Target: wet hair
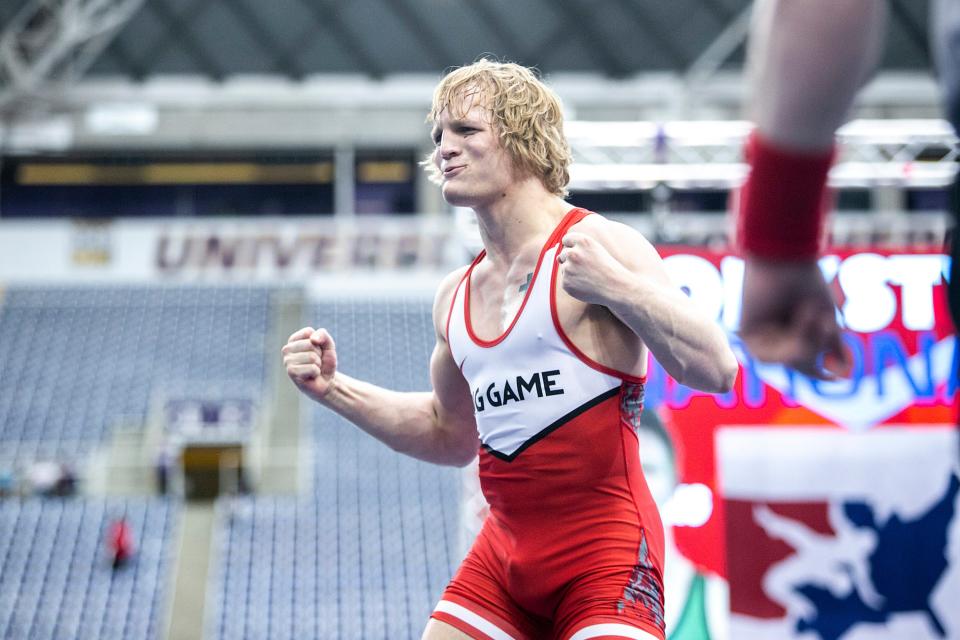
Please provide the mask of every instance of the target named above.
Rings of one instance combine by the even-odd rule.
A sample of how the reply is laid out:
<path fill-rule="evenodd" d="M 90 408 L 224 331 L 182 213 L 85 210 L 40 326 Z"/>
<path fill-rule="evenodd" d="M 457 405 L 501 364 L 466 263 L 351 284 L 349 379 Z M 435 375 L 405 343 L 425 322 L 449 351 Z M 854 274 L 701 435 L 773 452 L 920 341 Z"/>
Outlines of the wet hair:
<path fill-rule="evenodd" d="M 538 78 L 534 70 L 514 63 L 500 62 L 482 58 L 472 64 L 454 69 L 441 80 L 435 90 L 431 109 L 427 117 L 427 123 L 435 123 L 444 109 L 448 109 L 451 115 L 461 119 L 474 104 L 481 104 L 487 108 L 490 123 L 499 135 L 500 143 L 520 171 L 539 178 L 549 192 L 562 197 L 566 196 L 572 155 L 563 131 L 562 105 L 557 95 Z M 440 175 L 434 163 L 435 149 L 423 163 L 434 182 L 440 182 Z"/>

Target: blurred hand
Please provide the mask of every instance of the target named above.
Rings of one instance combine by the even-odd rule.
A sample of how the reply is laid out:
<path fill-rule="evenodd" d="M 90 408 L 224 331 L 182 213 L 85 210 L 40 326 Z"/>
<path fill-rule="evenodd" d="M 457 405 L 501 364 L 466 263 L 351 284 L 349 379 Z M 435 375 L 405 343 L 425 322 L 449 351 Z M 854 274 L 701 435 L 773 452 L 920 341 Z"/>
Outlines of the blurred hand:
<path fill-rule="evenodd" d="M 840 328 L 835 317 L 835 301 L 816 261 L 783 263 L 747 257 L 745 265 L 740 336 L 752 356 L 763 362 L 782 363 L 812 378 L 827 380 L 849 376 L 851 367 L 850 357 L 843 347 Z"/>
<path fill-rule="evenodd" d="M 325 329 L 315 329 L 306 327 L 291 335 L 287 343 L 282 349 L 285 367 L 288 375 L 300 391 L 319 402 L 323 402 L 334 386 L 334 378 L 337 367 L 337 358 L 333 339 Z"/>

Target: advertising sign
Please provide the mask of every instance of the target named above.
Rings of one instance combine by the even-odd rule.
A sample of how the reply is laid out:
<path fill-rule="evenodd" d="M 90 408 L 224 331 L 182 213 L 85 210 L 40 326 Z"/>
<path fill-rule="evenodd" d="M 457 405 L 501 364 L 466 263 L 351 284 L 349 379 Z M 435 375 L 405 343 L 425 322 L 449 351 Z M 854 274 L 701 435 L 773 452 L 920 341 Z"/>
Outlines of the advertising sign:
<path fill-rule="evenodd" d="M 731 602 L 731 637 L 739 639 L 788 638 L 819 638 L 823 639 L 956 638 L 960 632 L 960 528 L 957 516 L 960 481 L 956 467 L 958 447 L 957 430 L 951 426 L 902 425 L 861 432 L 846 429 L 780 427 L 721 429 L 718 444 L 727 529 L 727 552 Z"/>
<path fill-rule="evenodd" d="M 933 251 L 837 251 L 821 259 L 821 267 L 839 301 L 845 342 L 854 363 L 851 378 L 832 382 L 814 381 L 784 367 L 755 362 L 735 336 L 742 282 L 743 262 L 733 256 L 684 247 L 659 247 L 672 278 L 728 330 L 742 367 L 734 389 L 725 395 L 702 394 L 678 384 L 652 361 L 647 386 L 647 410 L 657 412 L 674 441 L 679 484 L 663 509 L 679 553 L 705 575 L 729 581 L 730 629 L 715 629 L 711 636 L 817 639 L 960 637 L 960 623 L 945 602 L 960 602 L 960 519 L 956 518 L 959 446 L 954 422 L 957 354 L 945 299 L 946 258 Z"/>

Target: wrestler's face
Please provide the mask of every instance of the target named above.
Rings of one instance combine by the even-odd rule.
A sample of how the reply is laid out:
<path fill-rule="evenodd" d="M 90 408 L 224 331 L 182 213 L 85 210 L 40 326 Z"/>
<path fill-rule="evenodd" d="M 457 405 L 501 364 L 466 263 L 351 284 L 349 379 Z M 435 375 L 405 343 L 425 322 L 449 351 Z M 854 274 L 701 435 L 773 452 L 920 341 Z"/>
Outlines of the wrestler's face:
<path fill-rule="evenodd" d="M 484 106 L 480 94 L 475 93 L 462 98 L 462 103 L 443 110 L 434 124 L 432 135 L 435 146 L 433 159 L 442 176 L 442 193 L 446 201 L 452 205 L 476 208 L 488 207 L 505 194 L 514 180 L 513 163 L 507 151 L 501 146 L 498 131 L 493 123 L 489 109 Z"/>

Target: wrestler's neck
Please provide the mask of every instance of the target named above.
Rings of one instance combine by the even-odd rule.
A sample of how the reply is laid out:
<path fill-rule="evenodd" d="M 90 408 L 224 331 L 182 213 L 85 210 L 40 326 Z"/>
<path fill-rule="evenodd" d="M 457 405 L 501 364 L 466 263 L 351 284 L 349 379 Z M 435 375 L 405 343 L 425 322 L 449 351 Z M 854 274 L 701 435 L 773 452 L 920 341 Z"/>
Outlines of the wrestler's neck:
<path fill-rule="evenodd" d="M 473 207 L 477 216 L 481 238 L 490 264 L 509 268 L 516 257 L 528 251 L 531 244 L 539 248 L 573 206 L 547 190 L 537 178 L 527 178 L 512 183 L 494 198 L 480 206 Z"/>

